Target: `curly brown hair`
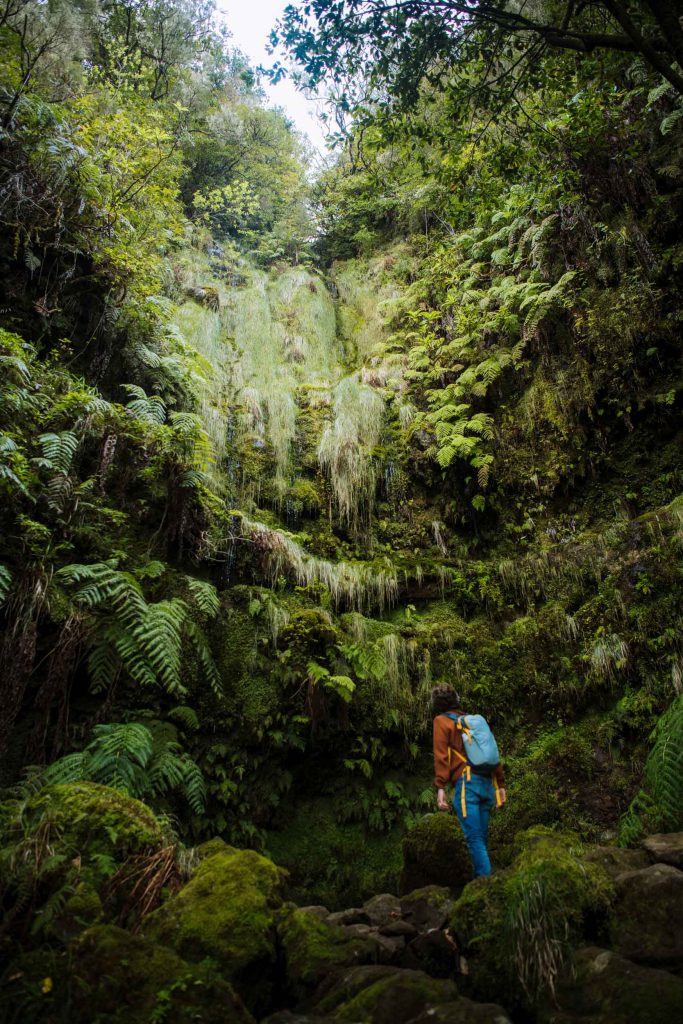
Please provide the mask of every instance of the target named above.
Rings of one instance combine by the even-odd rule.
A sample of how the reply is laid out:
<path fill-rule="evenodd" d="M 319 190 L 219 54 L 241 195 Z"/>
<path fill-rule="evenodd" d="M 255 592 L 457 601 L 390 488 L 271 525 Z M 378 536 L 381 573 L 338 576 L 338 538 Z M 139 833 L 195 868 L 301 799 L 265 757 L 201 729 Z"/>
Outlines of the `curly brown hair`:
<path fill-rule="evenodd" d="M 431 692 L 431 699 L 432 709 L 434 716 L 459 708 L 460 704 L 460 696 L 450 685 L 443 684 L 434 687 Z"/>

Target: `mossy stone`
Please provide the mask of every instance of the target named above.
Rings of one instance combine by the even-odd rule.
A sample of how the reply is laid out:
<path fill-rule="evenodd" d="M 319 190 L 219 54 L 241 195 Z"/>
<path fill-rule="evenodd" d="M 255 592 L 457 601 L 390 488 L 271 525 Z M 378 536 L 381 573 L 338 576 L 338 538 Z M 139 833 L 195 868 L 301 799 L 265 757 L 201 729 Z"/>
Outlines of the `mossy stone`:
<path fill-rule="evenodd" d="M 111 925 L 98 925 L 85 932 L 70 952 L 73 967 L 71 1018 L 72 1024 L 93 1024 L 99 1020 L 119 1024 L 148 1024 L 152 1020 L 163 1020 L 165 1024 L 188 1024 L 199 1019 L 205 1024 L 251 1024 L 252 1018 L 227 980 L 215 976 L 204 966 L 189 965 L 170 949 Z"/>
<path fill-rule="evenodd" d="M 573 1024 L 580 1021 L 596 1024 L 668 1024 L 683 1019 L 683 979 L 663 970 L 635 964 L 613 951 L 592 947 L 578 949 L 557 988 L 556 999 L 545 1004 L 538 1018 L 545 1024 Z"/>
<path fill-rule="evenodd" d="M 189 883 L 146 919 L 143 930 L 147 937 L 171 947 L 181 956 L 193 963 L 208 957 L 217 962 L 222 976 L 233 984 L 249 1008 L 261 1013 L 268 1009 L 274 982 L 273 974 L 277 960 L 275 916 L 282 903 L 284 872 L 267 859 L 250 850 L 229 850 L 202 861 Z"/>
<path fill-rule="evenodd" d="M 316 1013 L 330 1013 L 334 1021 L 344 1021 L 356 1024 L 405 1024 L 430 1007 L 453 1000 L 457 995 L 457 987 L 453 981 L 432 978 L 424 972 L 386 967 L 359 967 L 343 974 L 337 979 L 314 1007 Z"/>
<path fill-rule="evenodd" d="M 516 837 L 518 854 L 511 867 L 488 878 L 477 879 L 466 887 L 454 908 L 450 924 L 465 944 L 470 968 L 467 989 L 475 998 L 498 1000 L 506 1005 L 527 1007 L 534 1004 L 552 984 L 555 972 L 560 969 L 570 949 L 605 919 L 614 894 L 611 880 L 601 865 L 583 860 L 583 850 L 575 835 L 538 827 Z M 540 967 L 549 964 L 548 971 Z"/>
<path fill-rule="evenodd" d="M 59 845 L 87 864 L 96 855 L 112 858 L 117 864 L 136 854 L 151 852 L 161 847 L 164 841 L 162 829 L 150 808 L 140 801 L 109 787 L 89 782 L 50 785 L 32 797 L 26 808 L 26 816 L 39 816 L 50 822 L 59 838 Z"/>
<path fill-rule="evenodd" d="M 680 923 L 683 918 L 683 871 L 667 864 L 654 864 L 646 868 L 621 875 L 616 880 L 617 895 L 610 918 L 610 946 L 629 959 L 652 966 L 676 969 L 683 967 L 683 930 Z"/>
<path fill-rule="evenodd" d="M 403 864 L 398 890 L 403 894 L 431 885 L 446 886 L 459 891 L 472 879 L 472 862 L 459 823 L 453 815 L 442 813 L 434 813 L 424 817 L 402 840 Z"/>
<path fill-rule="evenodd" d="M 236 851 L 220 837 L 215 837 L 208 840 L 196 847 L 194 853 L 200 862 L 221 853 L 231 853 Z"/>
<path fill-rule="evenodd" d="M 103 909 L 101 900 L 96 890 L 86 882 L 79 884 L 71 895 L 66 901 L 62 910 L 56 918 L 50 929 L 50 935 L 63 943 L 67 943 L 71 941 L 84 930 L 100 922 L 103 916 Z"/>
<path fill-rule="evenodd" d="M 336 968 L 353 966 L 376 962 L 378 955 L 378 944 L 372 937 L 350 936 L 340 927 L 330 925 L 314 914 L 305 912 L 289 904 L 278 914 L 277 933 L 284 956 L 288 988 L 294 999 L 299 1000 L 312 991 L 325 975 Z"/>

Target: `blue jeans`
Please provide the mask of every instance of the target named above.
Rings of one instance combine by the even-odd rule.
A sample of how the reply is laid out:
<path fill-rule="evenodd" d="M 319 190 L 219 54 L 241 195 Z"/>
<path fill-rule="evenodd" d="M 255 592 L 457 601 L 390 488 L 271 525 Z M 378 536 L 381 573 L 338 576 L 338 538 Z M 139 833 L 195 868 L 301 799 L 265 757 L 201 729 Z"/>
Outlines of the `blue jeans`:
<path fill-rule="evenodd" d="M 465 771 L 455 785 L 454 808 L 460 822 L 473 864 L 474 877 L 491 875 L 491 866 L 487 846 L 488 827 L 490 813 L 495 801 L 494 785 L 489 777 L 472 773 L 468 779 Z"/>

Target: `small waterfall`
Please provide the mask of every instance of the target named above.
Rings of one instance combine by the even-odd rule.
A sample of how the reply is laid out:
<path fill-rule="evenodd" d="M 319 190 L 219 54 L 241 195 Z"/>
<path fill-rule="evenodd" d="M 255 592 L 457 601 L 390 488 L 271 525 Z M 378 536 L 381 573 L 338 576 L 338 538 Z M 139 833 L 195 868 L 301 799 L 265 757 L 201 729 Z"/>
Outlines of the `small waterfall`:
<path fill-rule="evenodd" d="M 331 481 L 341 521 L 356 531 L 368 521 L 373 507 L 377 478 L 375 449 L 379 442 L 385 413 L 384 401 L 374 389 L 353 376 L 344 379 L 334 391 L 333 417 L 324 430 L 319 444 L 318 455 L 321 467 L 327 471 Z"/>

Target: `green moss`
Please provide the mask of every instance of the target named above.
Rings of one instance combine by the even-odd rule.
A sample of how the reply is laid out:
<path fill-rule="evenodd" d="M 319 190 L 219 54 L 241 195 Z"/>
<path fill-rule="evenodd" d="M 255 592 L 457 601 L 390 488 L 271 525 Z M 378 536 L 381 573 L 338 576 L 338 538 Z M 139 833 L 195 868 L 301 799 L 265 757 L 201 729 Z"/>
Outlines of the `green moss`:
<path fill-rule="evenodd" d="M 601 865 L 583 860 L 581 847 L 576 836 L 539 826 L 517 836 L 517 857 L 510 868 L 487 879 L 478 879 L 466 887 L 454 909 L 452 923 L 470 951 L 470 986 L 476 996 L 521 1005 L 534 1002 L 553 985 L 571 949 L 584 935 L 596 929 L 606 914 L 613 896 L 612 882 Z"/>
<path fill-rule="evenodd" d="M 378 892 L 396 891 L 401 864 L 401 827 L 384 832 L 371 831 L 361 822 L 339 822 L 333 796 L 326 798 L 302 801 L 288 810 L 285 827 L 280 831 L 270 831 L 266 838 L 266 849 L 276 862 L 288 870 L 290 877 L 289 891 L 298 904 L 319 903 L 334 909 L 358 905 Z"/>
<path fill-rule="evenodd" d="M 66 944 L 85 929 L 99 922 L 103 916 L 103 909 L 101 900 L 96 890 L 91 886 L 84 882 L 78 885 L 66 901 L 63 908 L 50 928 L 50 934 Z"/>
<path fill-rule="evenodd" d="M 420 971 L 385 968 L 360 967 L 346 973 L 332 989 L 315 1007 L 315 1012 L 332 1012 L 334 1020 L 354 1022 L 354 1024 L 402 1024 L 412 1019 L 429 1006 L 453 1000 L 457 995 L 456 985 L 451 981 L 435 979 Z"/>
<path fill-rule="evenodd" d="M 377 944 L 371 938 L 349 937 L 342 928 L 329 925 L 314 914 L 304 912 L 290 904 L 278 915 L 277 930 L 285 960 L 288 988 L 294 998 L 299 1001 L 309 992 L 334 968 L 371 962 L 377 957 Z"/>
<path fill-rule="evenodd" d="M 213 975 L 205 966 L 190 966 L 168 948 L 109 925 L 95 927 L 85 932 L 71 952 L 73 1001 L 70 1020 L 84 1024 L 104 1020 L 117 1024 L 149 1024 L 149 1020 L 167 1020 L 183 1024 L 200 1019 L 207 1024 L 223 1022 L 228 1018 L 236 1024 L 248 1024 L 252 1019 L 231 986 L 223 979 Z"/>
<path fill-rule="evenodd" d="M 49 824 L 65 849 L 73 850 L 84 860 L 91 860 L 96 854 L 112 857 L 119 863 L 130 856 L 158 848 L 163 842 L 162 830 L 153 813 L 145 804 L 106 786 L 85 782 L 50 786 L 42 790 L 27 803 L 26 814 Z"/>
<path fill-rule="evenodd" d="M 448 886 L 460 890 L 472 878 L 472 865 L 460 825 L 454 815 L 442 813 L 427 814 L 402 840 L 403 866 L 400 882 L 401 891 L 407 893 L 415 889 L 430 885 Z"/>
<path fill-rule="evenodd" d="M 218 962 L 222 976 L 235 985 L 249 1007 L 262 1011 L 267 1008 L 274 980 L 271 976 L 276 961 L 275 912 L 281 906 L 284 874 L 270 861 L 252 851 L 232 850 L 203 859 L 189 883 L 145 920 L 144 936 L 170 946 L 182 957 L 194 963 L 208 957 Z"/>

